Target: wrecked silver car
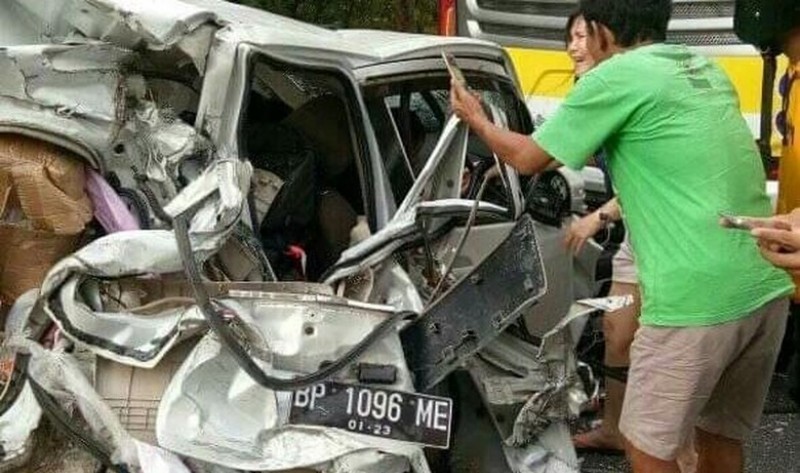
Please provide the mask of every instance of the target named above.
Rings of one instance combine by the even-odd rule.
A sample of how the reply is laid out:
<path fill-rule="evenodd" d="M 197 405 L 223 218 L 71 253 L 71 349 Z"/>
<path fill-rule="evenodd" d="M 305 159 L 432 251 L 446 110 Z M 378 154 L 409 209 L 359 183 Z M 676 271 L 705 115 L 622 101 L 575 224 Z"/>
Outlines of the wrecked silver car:
<path fill-rule="evenodd" d="M 23 465 L 42 415 L 111 471 L 171 473 L 252 471 L 399 472 L 457 471 L 490 459 L 471 447 L 475 408 L 485 409 L 498 462 L 513 472 L 566 472 L 579 470 L 566 423 L 588 399 L 573 350 L 582 316 L 616 300 L 574 302 L 594 294 L 593 254 L 576 261 L 562 248 L 563 223 L 585 206 L 585 177 L 567 170 L 550 172 L 525 185 L 448 111 L 449 75 L 440 55 L 443 48 L 454 54 L 497 125 L 528 133 L 533 125 L 519 96 L 510 62 L 501 48 L 481 41 L 370 31 L 332 31 L 217 0 L 9 0 L 0 5 L 0 306 L 6 315 L 0 382 L 0 466 Z"/>

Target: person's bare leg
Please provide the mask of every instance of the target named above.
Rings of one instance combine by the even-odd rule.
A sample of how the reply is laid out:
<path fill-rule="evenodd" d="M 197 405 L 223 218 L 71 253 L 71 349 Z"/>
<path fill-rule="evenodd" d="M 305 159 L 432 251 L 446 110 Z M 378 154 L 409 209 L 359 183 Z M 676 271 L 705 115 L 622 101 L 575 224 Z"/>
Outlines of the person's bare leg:
<path fill-rule="evenodd" d="M 676 461 L 665 461 L 654 457 L 638 449 L 628 442 L 625 442 L 626 450 L 627 455 L 634 473 L 682 473 Z"/>
<path fill-rule="evenodd" d="M 633 341 L 635 333 L 639 326 L 638 320 L 640 315 L 641 305 L 639 286 L 634 284 L 613 283 L 610 293 L 611 296 L 621 296 L 632 295 L 634 300 L 632 304 L 612 313 L 604 314 L 603 325 L 605 343 L 605 365 L 611 367 L 628 367 L 630 363 L 630 347 Z M 624 383 L 606 376 L 606 385 L 607 393 L 603 416 L 603 427 L 606 432 L 616 438 L 620 448 L 624 447 L 623 440 L 618 428 L 626 387 Z"/>
<path fill-rule="evenodd" d="M 694 431 L 680 451 L 676 460 L 681 473 L 696 473 L 697 471 L 698 455 L 695 447 L 694 436 Z"/>
<path fill-rule="evenodd" d="M 743 446 L 741 441 L 729 438 L 708 432 L 698 428 L 695 431 L 695 441 L 698 457 L 697 473 L 743 473 L 744 469 L 744 459 Z"/>
<path fill-rule="evenodd" d="M 610 289 L 609 296 L 633 296 L 634 300 L 632 304 L 617 311 L 603 315 L 603 328 L 605 343 L 605 365 L 611 367 L 627 367 L 630 363 L 630 347 L 637 329 L 641 303 L 638 285 L 614 282 Z M 624 450 L 624 442 L 618 428 L 626 386 L 624 382 L 605 376 L 606 395 L 603 410 L 603 421 L 601 426 L 591 431 L 575 436 L 574 441 L 578 448 L 594 448 Z"/>

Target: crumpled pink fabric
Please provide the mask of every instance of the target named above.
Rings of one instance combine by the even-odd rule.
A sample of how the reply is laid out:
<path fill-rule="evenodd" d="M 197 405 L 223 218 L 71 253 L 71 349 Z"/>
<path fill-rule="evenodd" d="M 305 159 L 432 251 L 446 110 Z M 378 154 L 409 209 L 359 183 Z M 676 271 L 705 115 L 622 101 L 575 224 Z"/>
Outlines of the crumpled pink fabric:
<path fill-rule="evenodd" d="M 110 233 L 140 229 L 140 225 L 138 221 L 130 211 L 123 200 L 100 174 L 87 166 L 86 181 L 86 190 L 93 204 L 94 210 L 94 216 L 106 231 Z"/>

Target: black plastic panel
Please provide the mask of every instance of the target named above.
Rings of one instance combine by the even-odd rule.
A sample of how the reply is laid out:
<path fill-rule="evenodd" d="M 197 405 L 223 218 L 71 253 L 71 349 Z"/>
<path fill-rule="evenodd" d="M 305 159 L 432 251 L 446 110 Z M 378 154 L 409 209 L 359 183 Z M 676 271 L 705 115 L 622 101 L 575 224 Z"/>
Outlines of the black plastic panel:
<path fill-rule="evenodd" d="M 534 231 L 534 224 L 530 216 L 524 215 L 503 243 L 467 276 L 435 303 L 418 319 L 406 327 L 401 334 L 402 343 L 417 389 L 424 391 L 435 385 L 467 359 L 490 342 L 542 296 L 546 290 L 544 271 Z"/>

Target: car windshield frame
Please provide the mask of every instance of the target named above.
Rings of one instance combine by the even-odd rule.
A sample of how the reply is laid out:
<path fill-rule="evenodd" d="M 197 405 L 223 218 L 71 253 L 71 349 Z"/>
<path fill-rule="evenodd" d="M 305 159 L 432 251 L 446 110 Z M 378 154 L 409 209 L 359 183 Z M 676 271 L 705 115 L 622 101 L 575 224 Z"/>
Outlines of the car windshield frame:
<path fill-rule="evenodd" d="M 373 78 L 364 83 L 361 90 L 379 150 L 385 178 L 398 205 L 402 202 L 442 136 L 442 130 L 449 117 L 449 89 L 450 77 L 443 65 L 441 69 L 411 72 Z M 511 78 L 483 72 L 467 71 L 466 76 L 471 88 L 483 96 L 486 113 L 499 125 L 518 132 L 527 133 L 533 131 L 530 118 Z M 505 201 L 500 203 L 497 198 L 488 202 L 508 208 L 511 216 L 517 216 L 524 203 L 518 196 L 519 178 L 514 170 L 505 165 L 500 165 L 500 180 Z M 468 148 L 463 159 L 469 164 L 469 159 L 480 154 L 485 160 L 498 159 L 475 135 L 470 134 Z M 421 145 L 408 137 L 415 133 L 424 135 Z M 473 201 L 478 187 L 474 186 L 472 194 L 462 197 Z M 415 132 L 409 129 L 412 122 L 417 126 Z"/>

